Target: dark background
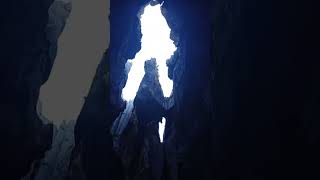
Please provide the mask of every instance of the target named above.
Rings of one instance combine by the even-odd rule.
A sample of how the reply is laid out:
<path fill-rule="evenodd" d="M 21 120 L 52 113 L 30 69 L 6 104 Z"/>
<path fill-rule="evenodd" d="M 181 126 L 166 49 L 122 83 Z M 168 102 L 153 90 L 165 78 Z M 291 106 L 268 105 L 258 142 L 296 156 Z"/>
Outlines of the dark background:
<path fill-rule="evenodd" d="M 316 6 L 310 1 L 263 1 L 203 0 L 193 1 L 167 0 L 163 6 L 168 23 L 172 30 L 172 39 L 177 42 L 178 51 L 170 63 L 170 74 L 175 83 L 174 92 L 175 106 L 167 113 L 168 125 L 165 145 L 167 156 L 166 179 L 292 179 L 319 179 L 320 101 L 318 50 L 316 44 L 318 18 L 316 18 Z M 54 43 L 47 40 L 45 28 L 48 22 L 48 8 L 52 2 L 43 0 L 14 0 L 1 2 L 0 94 L 0 127 L 1 147 L 0 152 L 1 168 L 0 179 L 19 179 L 29 171 L 32 161 L 41 158 L 46 150 L 50 148 L 52 136 L 52 125 L 44 125 L 37 115 L 36 108 L 41 85 L 48 79 L 54 60 Z M 112 0 L 110 4 L 110 45 L 99 65 L 88 95 L 78 118 L 75 130 L 75 156 L 81 156 L 80 163 L 86 179 L 123 179 L 124 171 L 119 158 L 112 149 L 112 137 L 108 130 L 123 107 L 120 97 L 120 91 L 125 78 L 123 71 L 125 62 L 135 54 L 139 48 L 138 13 L 147 2 L 143 0 Z"/>

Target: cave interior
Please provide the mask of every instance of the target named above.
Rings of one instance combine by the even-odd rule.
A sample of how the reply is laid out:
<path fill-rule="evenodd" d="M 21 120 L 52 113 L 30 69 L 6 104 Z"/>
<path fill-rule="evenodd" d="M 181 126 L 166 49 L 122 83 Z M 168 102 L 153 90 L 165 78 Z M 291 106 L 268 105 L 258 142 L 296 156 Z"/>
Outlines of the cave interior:
<path fill-rule="evenodd" d="M 320 73 L 315 42 L 315 6 L 305 1 L 293 0 L 289 2 L 272 0 L 266 1 L 201 0 L 194 1 L 170 0 L 163 1 L 135 0 L 111 0 L 109 17 L 110 25 L 110 44 L 99 64 L 84 104 L 78 117 L 73 131 L 74 141 L 70 162 L 66 162 L 68 168 L 66 179 L 158 180 L 267 179 L 319 179 L 320 143 Z M 30 172 L 31 167 L 38 169 L 35 161 L 41 159 L 52 146 L 54 128 L 52 124 L 44 124 L 36 113 L 40 87 L 48 80 L 57 51 L 56 40 L 49 40 L 46 28 L 48 21 L 48 9 L 54 0 L 19 1 L 6 1 L 1 7 L 1 43 L 5 49 L 1 50 L 0 71 L 0 87 L 1 137 L 0 160 L 1 168 L 0 179 L 20 179 Z M 172 94 L 165 98 L 159 82 L 157 59 L 151 58 L 143 64 L 144 74 L 129 112 L 124 113 L 128 103 L 122 97 L 121 93 L 128 78 L 128 59 L 133 59 L 141 47 L 141 32 L 140 17 L 145 6 L 149 5 L 154 6 L 161 3 L 161 11 L 171 30 L 170 37 L 176 48 L 166 63 L 168 68 L 168 78 L 173 81 Z M 159 126 L 163 131 L 163 135 L 158 133 Z M 121 124 L 123 119 L 127 120 L 125 125 Z"/>

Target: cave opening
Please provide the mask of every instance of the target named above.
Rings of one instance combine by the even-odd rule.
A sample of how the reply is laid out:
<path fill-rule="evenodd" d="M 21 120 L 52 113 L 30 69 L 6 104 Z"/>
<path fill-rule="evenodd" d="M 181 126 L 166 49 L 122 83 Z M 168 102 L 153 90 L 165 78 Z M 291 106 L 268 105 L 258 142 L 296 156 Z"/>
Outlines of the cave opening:
<path fill-rule="evenodd" d="M 133 108 L 133 102 L 136 96 L 140 86 L 143 78 L 146 72 L 144 68 L 145 62 L 152 59 L 156 59 L 156 68 L 158 72 L 158 78 L 153 81 L 159 81 L 161 88 L 162 94 L 155 94 L 155 96 L 162 96 L 168 98 L 172 95 L 173 87 L 173 80 L 170 79 L 168 75 L 168 69 L 167 62 L 174 54 L 177 49 L 175 45 L 173 40 L 170 38 L 171 30 L 166 19 L 163 15 L 161 9 L 164 2 L 155 4 L 151 2 L 143 8 L 143 12 L 140 17 L 140 25 L 142 37 L 141 38 L 141 49 L 136 53 L 134 58 L 128 60 L 125 66 L 128 72 L 128 77 L 124 87 L 121 94 L 122 99 L 127 102 L 126 108 L 123 113 L 130 117 L 131 111 Z M 163 142 L 163 138 L 166 120 L 163 116 L 161 123 L 160 121 L 158 131 L 161 143 Z"/>
<path fill-rule="evenodd" d="M 141 82 L 145 73 L 144 68 L 145 61 L 155 58 L 156 60 L 159 77 L 159 81 L 164 97 L 170 97 L 173 87 L 173 82 L 168 76 L 168 67 L 166 63 L 169 58 L 173 55 L 177 48 L 174 44 L 170 37 L 171 30 L 166 20 L 161 11 L 162 4 L 153 5 L 149 4 L 144 8 L 144 11 L 140 18 L 141 31 L 142 35 L 141 40 L 141 47 L 140 51 L 136 53 L 134 59 L 129 59 L 126 64 L 126 67 L 129 67 L 128 78 L 126 82 L 125 86 L 122 90 L 122 97 L 126 102 L 133 101 L 139 88 Z"/>

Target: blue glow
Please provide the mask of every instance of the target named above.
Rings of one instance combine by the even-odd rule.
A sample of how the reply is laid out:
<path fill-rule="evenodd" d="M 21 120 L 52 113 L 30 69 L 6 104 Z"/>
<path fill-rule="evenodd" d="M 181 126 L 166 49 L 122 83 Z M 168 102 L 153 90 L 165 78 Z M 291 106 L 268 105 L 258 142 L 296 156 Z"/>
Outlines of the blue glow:
<path fill-rule="evenodd" d="M 173 82 L 168 76 L 168 68 L 166 62 L 174 53 L 177 49 L 173 42 L 170 38 L 170 34 L 171 30 L 169 27 L 167 22 L 161 12 L 161 8 L 162 4 L 158 4 L 153 6 L 147 5 L 144 9 L 144 13 L 142 14 L 140 19 L 142 36 L 141 41 L 141 50 L 136 54 L 134 59 L 129 59 L 127 63 L 131 63 L 131 67 L 128 74 L 128 78 L 125 86 L 122 91 L 122 98 L 128 102 L 134 100 L 139 87 L 145 73 L 144 70 L 144 63 L 152 58 L 156 59 L 159 75 L 159 80 L 162 90 L 164 97 L 170 97 L 172 92 L 173 86 Z"/>

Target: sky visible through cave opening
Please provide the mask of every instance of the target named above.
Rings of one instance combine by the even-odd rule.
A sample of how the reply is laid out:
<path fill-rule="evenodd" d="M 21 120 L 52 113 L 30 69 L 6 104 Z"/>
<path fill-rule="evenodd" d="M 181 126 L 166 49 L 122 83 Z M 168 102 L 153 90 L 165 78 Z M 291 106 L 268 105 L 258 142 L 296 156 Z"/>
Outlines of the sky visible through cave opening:
<path fill-rule="evenodd" d="M 141 42 L 141 50 L 136 54 L 134 59 L 129 59 L 127 63 L 131 63 L 131 67 L 128 74 L 128 78 L 125 86 L 122 91 L 122 98 L 128 102 L 133 101 L 139 88 L 141 82 L 145 73 L 144 68 L 145 61 L 155 58 L 156 60 L 159 76 L 159 80 L 164 97 L 168 97 L 171 95 L 173 87 L 173 82 L 168 76 L 168 68 L 166 62 L 174 53 L 177 49 L 173 42 L 170 38 L 171 29 L 170 29 L 166 20 L 161 11 L 162 4 L 158 4 L 153 6 L 149 4 L 144 9 L 144 11 L 140 18 L 141 30 L 142 35 Z"/>
<path fill-rule="evenodd" d="M 126 62 L 131 64 L 128 74 L 128 78 L 124 88 L 122 90 L 122 98 L 127 101 L 127 105 L 126 109 L 133 106 L 132 105 L 142 80 L 145 74 L 144 67 L 145 61 L 155 58 L 156 60 L 159 77 L 159 81 L 164 97 L 170 97 L 172 92 L 173 86 L 173 82 L 168 76 L 168 67 L 166 61 L 171 58 L 171 57 L 177 49 L 170 37 L 171 30 L 166 20 L 161 11 L 162 4 L 153 5 L 148 4 L 144 9 L 144 11 L 140 18 L 141 31 L 142 35 L 141 40 L 141 47 L 140 51 L 136 53 L 134 59 L 130 59 Z M 163 138 L 165 129 L 166 119 L 162 117 L 162 122 L 159 122 L 159 127 L 158 131 L 161 143 L 163 142 Z"/>

